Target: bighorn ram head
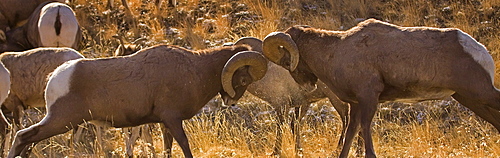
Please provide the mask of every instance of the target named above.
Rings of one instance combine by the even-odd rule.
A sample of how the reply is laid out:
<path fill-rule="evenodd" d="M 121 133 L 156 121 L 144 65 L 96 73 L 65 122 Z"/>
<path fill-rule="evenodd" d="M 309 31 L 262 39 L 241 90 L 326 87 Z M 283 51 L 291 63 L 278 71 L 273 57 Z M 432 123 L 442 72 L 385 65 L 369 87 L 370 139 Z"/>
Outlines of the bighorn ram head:
<path fill-rule="evenodd" d="M 310 91 L 314 90 L 316 88 L 315 84 L 316 84 L 318 78 L 310 71 L 308 65 L 299 60 L 299 50 L 294 40 L 288 33 L 293 32 L 292 27 L 291 30 L 287 31 L 287 33 L 279 32 L 275 32 L 271 33 L 265 37 L 263 44 L 263 52 L 266 57 L 271 61 L 289 70 L 291 75 L 298 84 L 306 86 L 304 88 Z"/>
<path fill-rule="evenodd" d="M 251 83 L 259 80 L 265 75 L 267 68 L 267 60 L 259 54 L 252 51 L 243 51 L 245 52 L 240 52 L 233 56 L 226 64 L 223 69 L 221 78 L 222 82 L 223 90 L 220 94 L 226 105 L 230 105 L 235 104 L 238 99 L 243 95 L 246 90 L 246 87 Z M 232 77 L 237 75 L 237 78 Z"/>
<path fill-rule="evenodd" d="M 222 77 L 224 91 L 230 96 L 222 96 L 223 100 L 226 97 L 235 97 L 239 98 L 243 95 L 244 91 L 234 89 L 246 89 L 248 84 L 261 79 L 265 74 L 267 70 L 267 60 L 264 58 L 255 58 L 259 60 L 253 60 L 251 63 L 259 66 L 244 68 L 248 70 L 248 75 L 236 75 L 241 77 L 237 80 L 233 81 L 231 76 L 234 74 L 230 73 L 223 73 L 224 75 Z M 252 50 L 259 52 L 262 52 L 262 40 L 252 37 L 244 37 L 239 39 L 236 43 L 232 44 L 225 44 L 225 46 L 238 45 L 248 45 L 252 47 Z M 236 72 L 228 68 L 224 68 L 223 72 Z M 233 105 L 228 103 L 225 105 Z M 241 67 L 240 65 L 236 67 Z M 238 93 L 235 92 L 238 91 Z"/>

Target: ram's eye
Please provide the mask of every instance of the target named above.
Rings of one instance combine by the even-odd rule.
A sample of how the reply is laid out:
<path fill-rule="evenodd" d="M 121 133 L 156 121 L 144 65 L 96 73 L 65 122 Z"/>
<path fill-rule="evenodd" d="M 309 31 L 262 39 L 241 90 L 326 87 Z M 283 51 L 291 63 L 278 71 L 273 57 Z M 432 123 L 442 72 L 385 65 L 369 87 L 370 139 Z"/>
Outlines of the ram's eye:
<path fill-rule="evenodd" d="M 284 64 L 285 67 L 290 67 L 291 63 L 290 61 L 285 61 Z"/>
<path fill-rule="evenodd" d="M 240 80 L 240 84 L 243 86 L 247 86 L 249 83 L 247 79 L 245 78 L 241 78 Z"/>

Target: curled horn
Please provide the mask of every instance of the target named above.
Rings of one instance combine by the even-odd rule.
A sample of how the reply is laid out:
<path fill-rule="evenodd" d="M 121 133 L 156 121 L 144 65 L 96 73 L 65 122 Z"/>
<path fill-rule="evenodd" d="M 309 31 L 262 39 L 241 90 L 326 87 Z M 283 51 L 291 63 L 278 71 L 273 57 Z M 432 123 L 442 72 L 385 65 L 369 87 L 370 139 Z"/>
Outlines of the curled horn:
<path fill-rule="evenodd" d="M 280 52 L 279 48 L 283 48 L 284 49 L 290 53 L 290 67 L 284 67 L 286 68 L 290 71 L 294 71 L 296 68 L 298 64 L 299 58 L 299 53 L 298 48 L 296 44 L 293 40 L 288 34 L 280 32 L 273 32 L 266 36 L 263 42 L 263 54 L 271 61 L 279 65 L 281 60 L 285 54 L 281 51 Z"/>
<path fill-rule="evenodd" d="M 259 39 L 254 37 L 245 37 L 238 39 L 235 43 L 229 42 L 231 43 L 224 43 L 223 47 L 224 46 L 242 45 L 244 44 L 248 45 L 255 51 L 262 52 L 262 40 Z"/>
<path fill-rule="evenodd" d="M 236 93 L 232 84 L 233 76 L 236 71 L 240 68 L 244 66 L 249 66 L 248 71 L 253 81 L 260 80 L 264 76 L 267 71 L 267 59 L 263 55 L 258 52 L 254 51 L 242 51 L 232 56 L 226 63 L 222 71 L 221 79 L 223 88 L 225 92 L 229 94 L 229 96 L 234 97 Z"/>
<path fill-rule="evenodd" d="M 4 31 L 2 30 L 0 30 L 0 43 L 2 43 L 6 42 L 6 36 Z"/>
<path fill-rule="evenodd" d="M 251 47 L 253 51 L 262 52 L 262 40 L 259 39 L 254 37 L 245 37 L 238 39 L 234 45 L 239 45 L 246 44 L 250 46 Z"/>

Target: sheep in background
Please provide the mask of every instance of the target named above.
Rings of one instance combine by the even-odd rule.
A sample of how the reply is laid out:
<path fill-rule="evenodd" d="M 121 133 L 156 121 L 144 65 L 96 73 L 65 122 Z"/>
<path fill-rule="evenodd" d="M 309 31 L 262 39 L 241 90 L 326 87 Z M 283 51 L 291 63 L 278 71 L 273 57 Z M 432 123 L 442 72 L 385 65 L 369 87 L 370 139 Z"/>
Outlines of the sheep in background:
<path fill-rule="evenodd" d="M 80 53 L 70 48 L 39 48 L 21 52 L 7 52 L 0 55 L 0 60 L 10 72 L 10 78 L 11 84 L 10 89 L 10 93 L 7 98 L 3 103 L 3 106 L 8 110 L 13 113 L 14 121 L 14 132 L 17 128 L 16 127 L 21 125 L 21 117 L 22 119 L 24 109 L 32 107 L 44 107 L 45 105 L 44 93 L 48 78 L 48 75 L 60 65 L 67 61 L 77 59 L 84 58 Z"/>
<path fill-rule="evenodd" d="M 288 113 L 288 108 L 295 108 L 295 116 L 291 121 L 292 132 L 295 136 L 296 144 L 295 142 L 296 155 L 298 156 L 302 155 L 302 149 L 300 132 L 300 128 L 302 123 L 301 121 L 311 104 L 328 97 L 330 101 L 339 114 L 343 124 L 343 132 L 347 128 L 348 118 L 348 104 L 345 103 L 339 100 L 335 94 L 333 93 L 320 81 L 322 84 L 318 84 L 318 88 L 311 91 L 305 90 L 298 84 L 294 80 L 287 70 L 278 65 L 268 61 L 268 69 L 266 75 L 260 80 L 253 83 L 248 86 L 247 91 L 257 97 L 269 103 L 275 110 L 278 116 L 279 126 L 283 123 Z M 257 52 L 262 52 L 262 41 L 259 39 L 251 37 L 245 37 L 238 40 L 235 44 L 247 44 L 252 46 Z M 282 135 L 282 131 L 278 127 L 277 137 L 273 155 L 281 155 Z M 345 134 L 341 134 L 342 139 Z M 225 45 L 233 45 L 229 43 Z M 342 142 L 339 141 L 340 146 Z"/>
<path fill-rule="evenodd" d="M 67 5 L 63 3 L 55 2 L 48 2 L 50 3 L 41 4 L 33 13 L 25 27 L 26 29 L 25 33 L 29 43 L 35 47 L 70 47 L 74 49 L 78 49 L 79 43 L 82 37 L 80 27 L 75 15 L 74 11 Z"/>
<path fill-rule="evenodd" d="M 0 64 L 0 103 L 3 103 L 8 96 L 10 89 L 11 82 L 10 81 L 10 74 L 9 72 L 1 62 Z M 7 130 L 10 125 L 6 119 L 2 112 L 0 112 L 0 142 L 4 142 L 6 133 Z M 0 156 L 3 156 L 3 152 L 4 144 L 6 143 L 0 143 Z"/>
<path fill-rule="evenodd" d="M 82 36 L 80 27 L 73 11 L 70 7 L 65 4 L 57 2 L 45 2 L 38 6 L 30 17 L 27 23 L 20 27 L 11 30 L 4 33 L 6 38 L 0 38 L 0 52 L 11 51 L 22 51 L 38 47 L 70 47 L 74 49 L 78 49 Z"/>

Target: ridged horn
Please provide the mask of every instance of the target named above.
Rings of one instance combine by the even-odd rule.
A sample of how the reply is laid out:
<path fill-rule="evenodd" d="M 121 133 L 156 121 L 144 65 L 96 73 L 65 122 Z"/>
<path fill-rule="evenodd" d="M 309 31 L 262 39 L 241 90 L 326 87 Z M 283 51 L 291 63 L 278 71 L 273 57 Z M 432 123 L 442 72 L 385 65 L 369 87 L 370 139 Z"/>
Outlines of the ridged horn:
<path fill-rule="evenodd" d="M 260 53 L 256 51 L 242 51 L 232 56 L 226 63 L 223 69 L 221 77 L 222 83 L 223 88 L 225 92 L 229 94 L 229 96 L 234 97 L 236 93 L 232 84 L 233 76 L 236 71 L 240 68 L 244 66 L 249 66 L 248 71 L 253 81 L 253 82 L 259 80 L 264 76 L 267 71 L 267 59 Z"/>
<path fill-rule="evenodd" d="M 299 53 L 298 48 L 296 44 L 293 40 L 288 34 L 280 32 L 275 32 L 268 34 L 265 38 L 263 42 L 263 54 L 271 61 L 279 65 L 280 65 L 280 61 L 283 57 L 284 56 L 283 52 L 278 49 L 281 47 L 287 50 L 290 54 L 290 67 L 287 68 L 288 70 L 293 71 L 295 70 L 298 64 L 299 58 Z"/>
<path fill-rule="evenodd" d="M 254 37 L 244 37 L 239 39 L 235 42 L 234 46 L 235 45 L 239 45 L 246 44 L 253 48 L 251 49 L 254 51 L 262 52 L 262 42 L 263 44 L 262 40 L 259 39 Z"/>
<path fill-rule="evenodd" d="M 0 43 L 5 43 L 6 41 L 6 36 L 4 31 L 2 30 L 0 30 Z"/>

